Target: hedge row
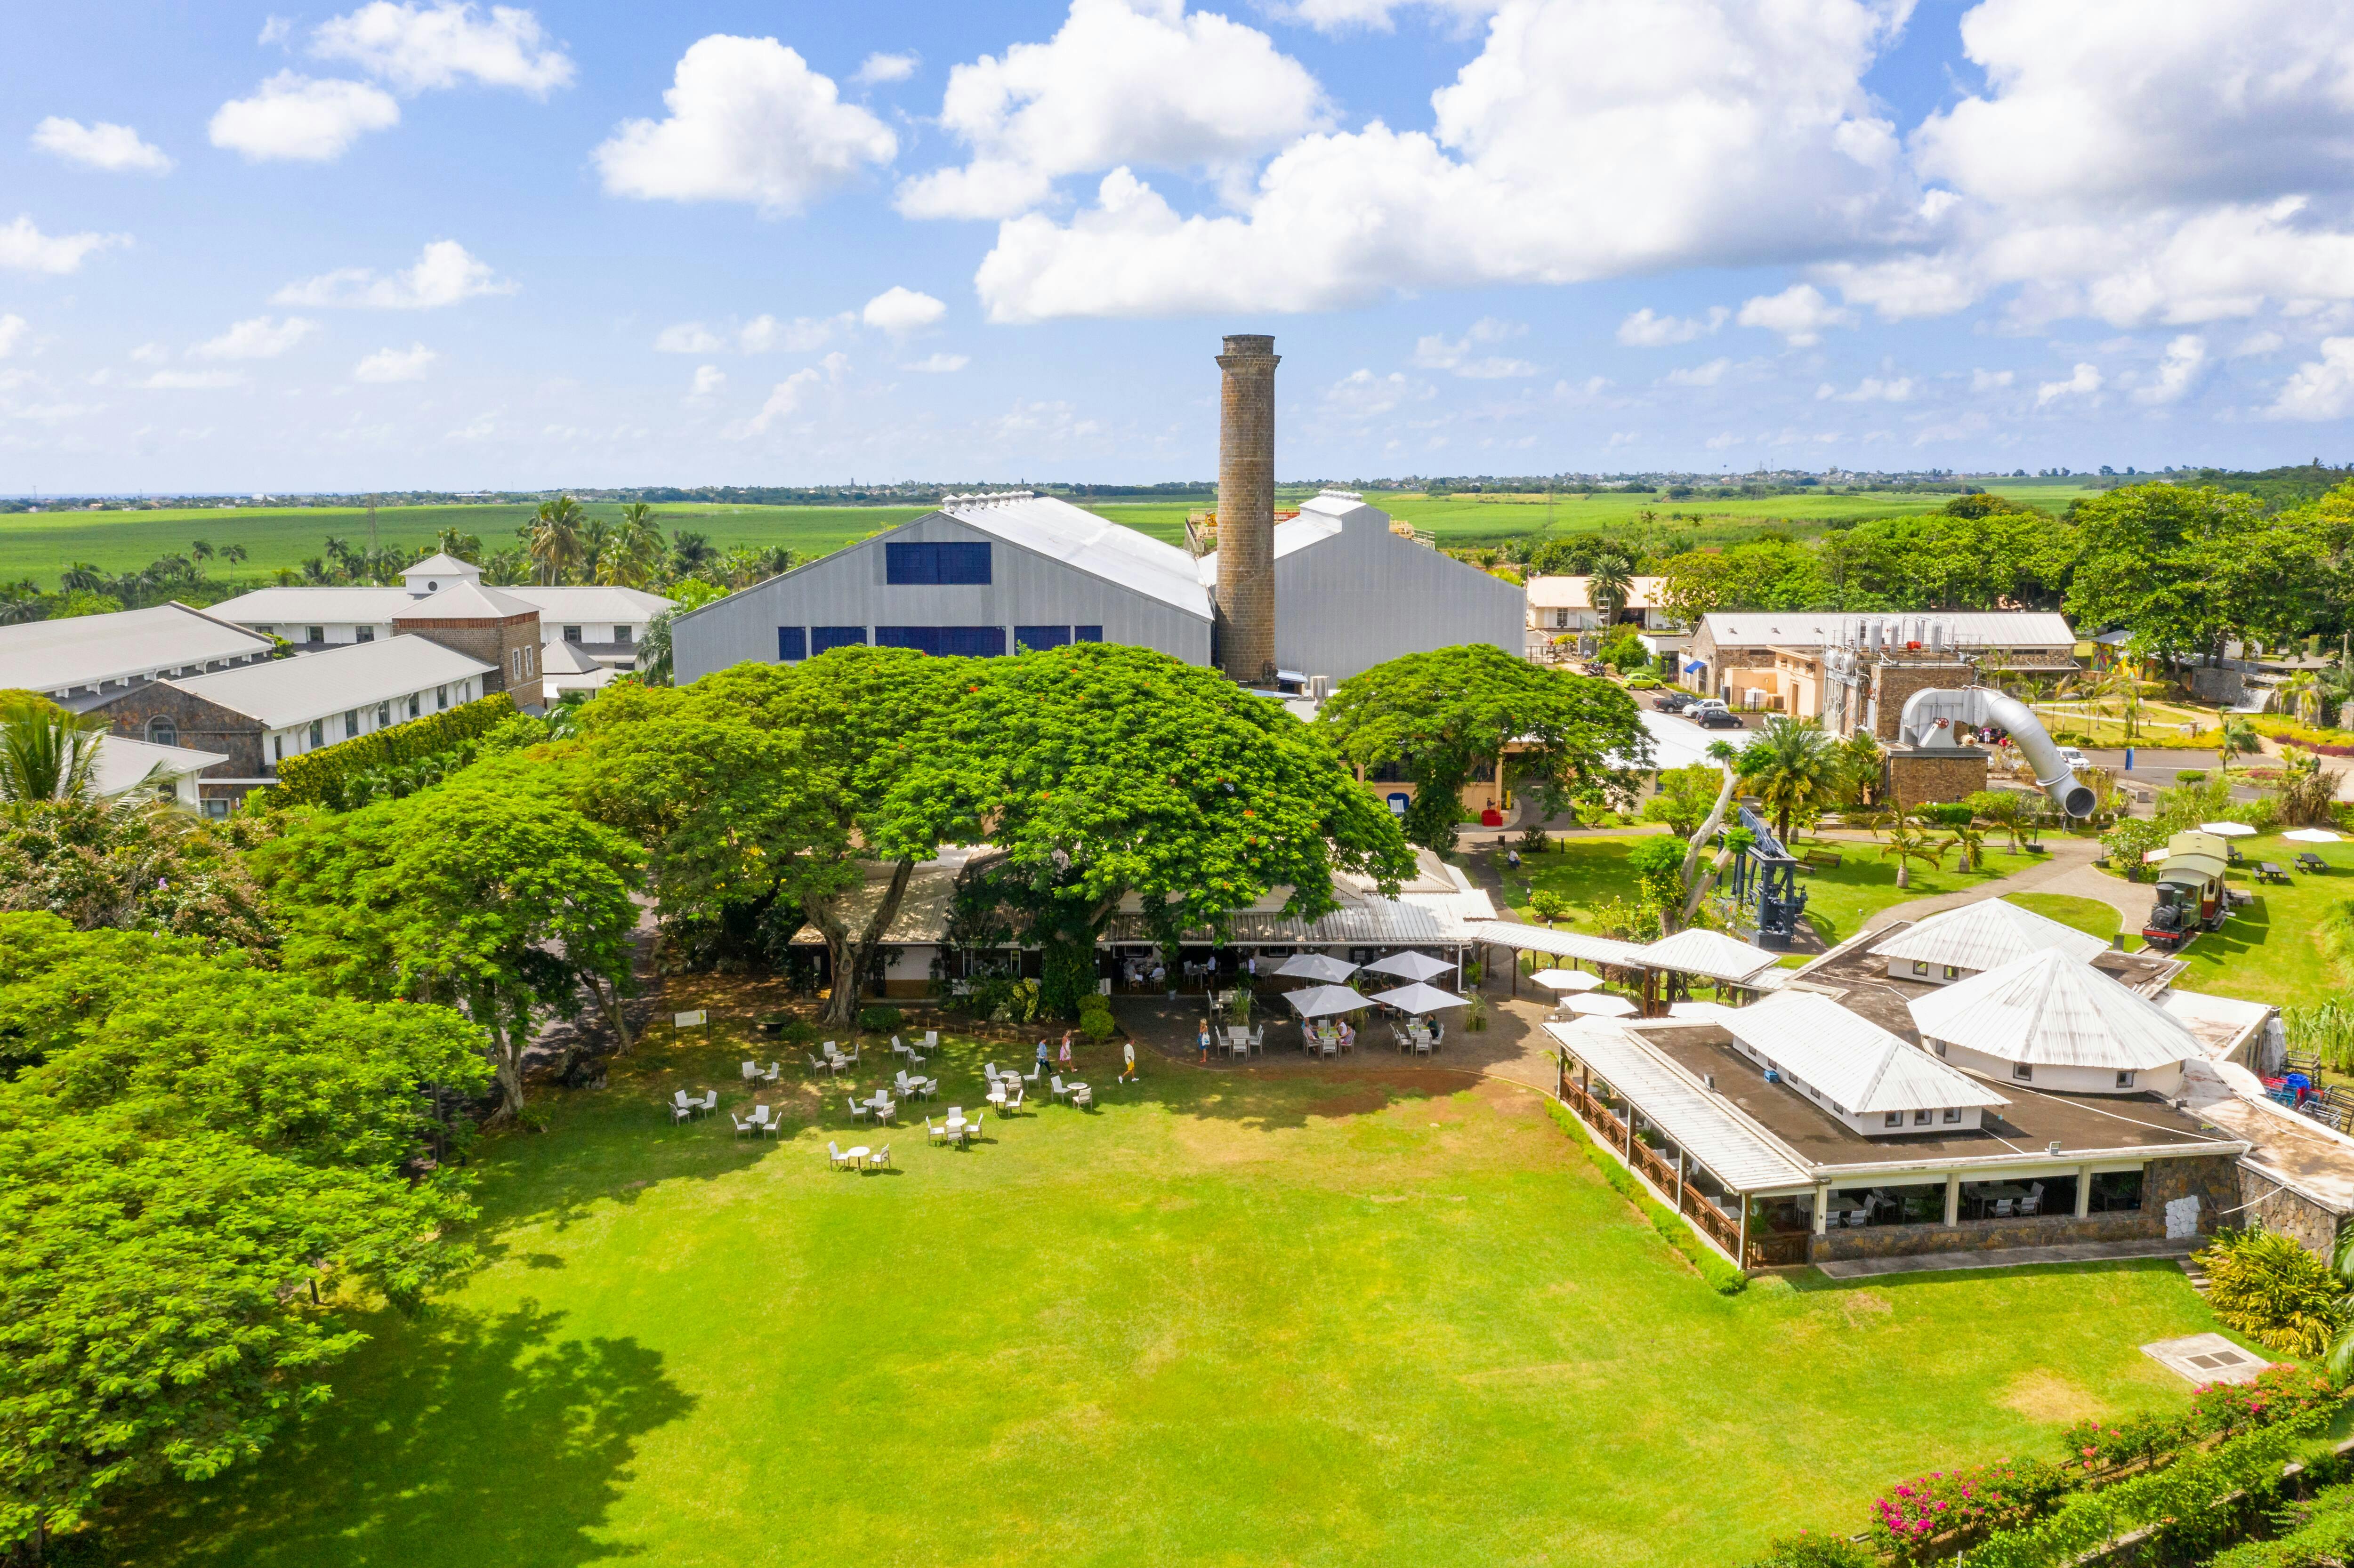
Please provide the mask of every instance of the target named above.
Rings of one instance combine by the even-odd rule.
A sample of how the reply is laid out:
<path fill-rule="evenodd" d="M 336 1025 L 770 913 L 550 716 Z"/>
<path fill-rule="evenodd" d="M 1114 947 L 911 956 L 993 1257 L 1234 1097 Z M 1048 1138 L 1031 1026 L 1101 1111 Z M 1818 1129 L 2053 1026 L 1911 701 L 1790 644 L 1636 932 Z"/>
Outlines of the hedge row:
<path fill-rule="evenodd" d="M 276 766 L 277 791 L 284 803 L 331 804 L 339 800 L 345 781 L 377 768 L 400 765 L 451 749 L 490 730 L 516 713 L 510 694 L 500 693 L 283 760 Z"/>
<path fill-rule="evenodd" d="M 1641 1182 L 1624 1165 L 1596 1146 L 1576 1116 L 1557 1101 L 1547 1100 L 1547 1110 L 1575 1144 L 1583 1148 L 1611 1186 L 1640 1210 L 1661 1236 L 1685 1255 L 1717 1293 L 1728 1296 L 1742 1293 L 1750 1284 L 1747 1275 L 1699 1238 L 1684 1219 L 1654 1199 Z"/>

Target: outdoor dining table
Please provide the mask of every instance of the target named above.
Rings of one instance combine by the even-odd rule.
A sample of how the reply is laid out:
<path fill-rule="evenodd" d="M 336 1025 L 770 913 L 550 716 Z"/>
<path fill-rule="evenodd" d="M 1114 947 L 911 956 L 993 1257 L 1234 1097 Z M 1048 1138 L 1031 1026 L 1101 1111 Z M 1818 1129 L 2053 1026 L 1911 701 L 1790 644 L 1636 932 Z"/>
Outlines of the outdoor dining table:
<path fill-rule="evenodd" d="M 2290 880 L 2285 871 L 2276 863 L 2267 861 L 2259 863 L 2256 874 L 2262 880 L 2285 883 Z"/>
<path fill-rule="evenodd" d="M 885 1107 L 892 1104 L 891 1097 L 886 1092 L 879 1091 L 864 1102 L 879 1115 Z"/>
<path fill-rule="evenodd" d="M 844 1151 L 843 1158 L 847 1161 L 856 1164 L 863 1164 L 871 1155 L 871 1150 L 865 1146 L 857 1146 Z"/>

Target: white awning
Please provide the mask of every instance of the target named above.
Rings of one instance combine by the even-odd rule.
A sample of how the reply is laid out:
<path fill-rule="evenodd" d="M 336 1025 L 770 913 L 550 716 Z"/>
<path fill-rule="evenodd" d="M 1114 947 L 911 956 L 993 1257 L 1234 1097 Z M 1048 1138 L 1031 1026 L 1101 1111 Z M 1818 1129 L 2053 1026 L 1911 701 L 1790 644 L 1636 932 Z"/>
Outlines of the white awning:
<path fill-rule="evenodd" d="M 1573 1024 L 1547 1023 L 1548 1032 L 1721 1181 L 1735 1191 L 1751 1192 L 1802 1186 L 1811 1182 L 1812 1173 L 1767 1140 L 1728 1104 L 1685 1071 L 1642 1044 L 1625 1029 L 1599 1020 L 1587 1020 Z"/>
<path fill-rule="evenodd" d="M 1631 968 L 1641 966 L 1639 944 L 1498 919 L 1469 924 L 1469 939 L 1560 957 Z"/>
<path fill-rule="evenodd" d="M 1309 988 L 1287 993 L 1285 999 L 1301 1017 L 1308 1018 L 1350 1012 L 1370 1008 L 1372 1004 L 1368 999 L 1346 986 L 1328 985 Z"/>
<path fill-rule="evenodd" d="M 1635 961 L 1648 968 L 1694 975 L 1736 984 L 1778 964 L 1778 955 L 1743 942 L 1723 933 L 1691 927 L 1640 948 Z"/>

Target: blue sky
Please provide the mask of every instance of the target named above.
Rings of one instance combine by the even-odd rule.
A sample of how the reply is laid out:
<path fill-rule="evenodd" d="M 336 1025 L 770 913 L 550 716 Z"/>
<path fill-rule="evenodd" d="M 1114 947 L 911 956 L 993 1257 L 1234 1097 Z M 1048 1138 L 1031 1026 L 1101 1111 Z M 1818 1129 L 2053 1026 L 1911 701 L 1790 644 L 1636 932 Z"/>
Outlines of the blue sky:
<path fill-rule="evenodd" d="M 1594 0 L 1066 0 L 1065 5 L 497 6 L 385 1 L 321 11 L 87 3 L 14 14 L 0 126 L 0 491 L 286 490 L 1036 478 L 1149 481 L 1211 474 L 1218 334 L 1272 331 L 1281 354 L 1278 466 L 1285 477 L 1681 469 L 2249 465 L 2354 458 L 2354 11 L 2308 1 Z"/>

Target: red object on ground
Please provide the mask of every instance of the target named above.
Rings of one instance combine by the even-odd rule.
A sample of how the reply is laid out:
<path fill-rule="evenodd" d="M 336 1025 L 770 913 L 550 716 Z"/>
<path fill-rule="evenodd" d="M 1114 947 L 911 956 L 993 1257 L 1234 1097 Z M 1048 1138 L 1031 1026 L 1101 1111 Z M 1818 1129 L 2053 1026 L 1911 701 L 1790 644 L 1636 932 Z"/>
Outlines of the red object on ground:
<path fill-rule="evenodd" d="M 1483 827 L 1499 828 L 1503 825 L 1503 818 L 1500 810 L 1491 808 L 1483 810 L 1480 821 Z"/>

